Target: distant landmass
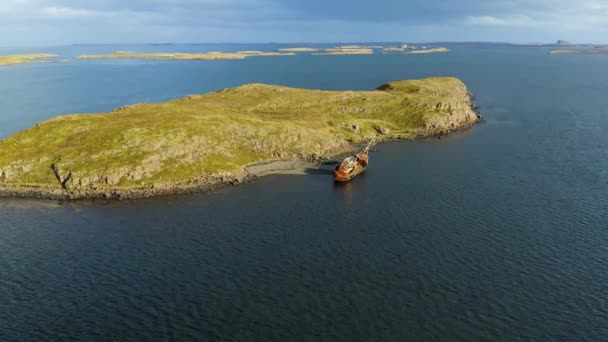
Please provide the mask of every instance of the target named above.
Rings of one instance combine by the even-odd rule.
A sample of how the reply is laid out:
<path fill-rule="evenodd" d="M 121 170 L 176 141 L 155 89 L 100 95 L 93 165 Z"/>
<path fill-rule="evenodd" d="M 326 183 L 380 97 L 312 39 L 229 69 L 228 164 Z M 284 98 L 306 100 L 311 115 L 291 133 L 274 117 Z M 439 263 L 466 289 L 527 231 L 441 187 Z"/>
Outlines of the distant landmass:
<path fill-rule="evenodd" d="M 584 49 L 580 50 L 552 50 L 547 53 L 549 54 L 608 54 L 608 50 L 585 49 Z"/>
<path fill-rule="evenodd" d="M 559 40 L 554 43 L 511 43 L 507 45 L 517 46 L 540 47 L 564 47 L 564 46 L 576 48 L 604 48 L 608 47 L 608 44 L 583 43 L 574 43 L 564 40 Z"/>
<path fill-rule="evenodd" d="M 15 65 L 21 64 L 36 63 L 49 63 L 49 61 L 44 59 L 58 57 L 54 54 L 24 54 L 22 55 L 14 55 L 0 56 L 0 66 Z"/>

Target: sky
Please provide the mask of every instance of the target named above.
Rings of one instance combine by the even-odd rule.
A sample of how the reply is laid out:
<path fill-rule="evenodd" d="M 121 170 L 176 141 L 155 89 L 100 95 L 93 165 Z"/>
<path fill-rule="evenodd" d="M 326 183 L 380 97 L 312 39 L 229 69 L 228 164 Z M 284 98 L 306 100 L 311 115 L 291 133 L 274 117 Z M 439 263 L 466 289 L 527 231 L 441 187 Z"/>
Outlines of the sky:
<path fill-rule="evenodd" d="M 208 43 L 227 42 L 258 43 L 271 42 L 427 42 L 442 41 L 545 42 L 553 42 L 559 39 L 583 43 L 608 43 L 608 0 L 376 0 L 372 1 L 356 0 L 0 0 L 0 46 L 57 45 L 79 43 L 105 44 L 122 43 Z"/>

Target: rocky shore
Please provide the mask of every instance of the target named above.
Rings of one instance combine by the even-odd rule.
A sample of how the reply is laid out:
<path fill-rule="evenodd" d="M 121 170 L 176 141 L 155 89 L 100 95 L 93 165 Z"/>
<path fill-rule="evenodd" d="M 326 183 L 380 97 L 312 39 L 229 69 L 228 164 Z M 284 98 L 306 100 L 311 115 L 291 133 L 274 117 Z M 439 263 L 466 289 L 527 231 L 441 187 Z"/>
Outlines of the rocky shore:
<path fill-rule="evenodd" d="M 0 196 L 60 199 L 102 198 L 109 199 L 132 199 L 172 194 L 198 192 L 251 181 L 261 176 L 276 173 L 299 173 L 305 168 L 312 168 L 340 153 L 355 150 L 357 145 L 370 139 L 383 141 L 441 135 L 470 127 L 479 121 L 466 86 L 456 78 L 432 78 L 428 79 L 390 82 L 373 91 L 322 91 L 253 84 L 157 104 L 141 104 L 120 108 L 111 113 L 63 116 L 43 122 L 27 130 L 0 141 Z"/>

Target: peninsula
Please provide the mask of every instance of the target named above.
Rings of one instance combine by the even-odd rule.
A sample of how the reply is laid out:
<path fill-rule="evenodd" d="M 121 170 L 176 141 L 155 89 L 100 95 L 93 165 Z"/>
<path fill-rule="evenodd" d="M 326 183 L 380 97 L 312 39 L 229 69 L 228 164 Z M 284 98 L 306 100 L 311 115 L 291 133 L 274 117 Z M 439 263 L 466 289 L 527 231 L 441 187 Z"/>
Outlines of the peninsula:
<path fill-rule="evenodd" d="M 250 57 L 277 56 L 292 56 L 296 54 L 292 53 L 251 51 L 244 51 L 232 53 L 217 52 L 199 53 L 138 53 L 126 51 L 118 51 L 111 54 L 89 55 L 81 55 L 75 58 L 80 59 L 141 59 L 164 60 L 241 60 Z"/>
<path fill-rule="evenodd" d="M 23 54 L 21 55 L 10 55 L 0 56 L 0 66 L 13 65 L 32 63 L 42 63 L 46 61 L 41 61 L 41 59 L 57 57 L 57 55 L 53 54 Z"/>
<path fill-rule="evenodd" d="M 474 111 L 470 94 L 464 84 L 456 78 L 429 78 L 425 79 L 389 82 L 371 91 L 321 91 L 260 84 L 250 84 L 201 95 L 194 95 L 166 102 L 137 104 L 119 108 L 110 113 L 66 115 L 47 120 L 15 135 L 0 141 L 0 196 L 13 196 L 64 199 L 91 198 L 138 198 L 166 194 L 200 191 L 228 184 L 236 184 L 255 178 L 256 173 L 248 171 L 247 166 L 276 161 L 318 161 L 372 138 L 377 140 L 404 139 L 443 134 L 471 126 L 480 119 Z"/>

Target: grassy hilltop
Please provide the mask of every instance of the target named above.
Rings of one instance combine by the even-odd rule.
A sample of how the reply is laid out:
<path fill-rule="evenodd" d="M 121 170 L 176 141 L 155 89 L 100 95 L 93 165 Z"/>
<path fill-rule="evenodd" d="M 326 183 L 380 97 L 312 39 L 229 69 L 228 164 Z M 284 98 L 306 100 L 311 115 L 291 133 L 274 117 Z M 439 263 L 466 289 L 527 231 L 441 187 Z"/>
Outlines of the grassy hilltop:
<path fill-rule="evenodd" d="M 152 191 L 142 196 L 158 193 L 176 192 L 180 187 L 196 186 L 239 181 L 246 177 L 245 165 L 274 160 L 318 159 L 351 143 L 361 142 L 372 137 L 379 139 L 412 138 L 417 136 L 444 133 L 474 124 L 478 118 L 471 108 L 470 97 L 464 84 L 456 78 L 430 78 L 421 80 L 390 82 L 373 91 L 320 91 L 259 84 L 251 84 L 202 95 L 195 95 L 167 102 L 139 104 L 117 109 L 111 113 L 61 116 L 41 123 L 0 142 L 0 195 L 37 195 L 47 197 L 60 197 L 69 193 L 72 197 L 99 197 L 113 191 Z"/>

